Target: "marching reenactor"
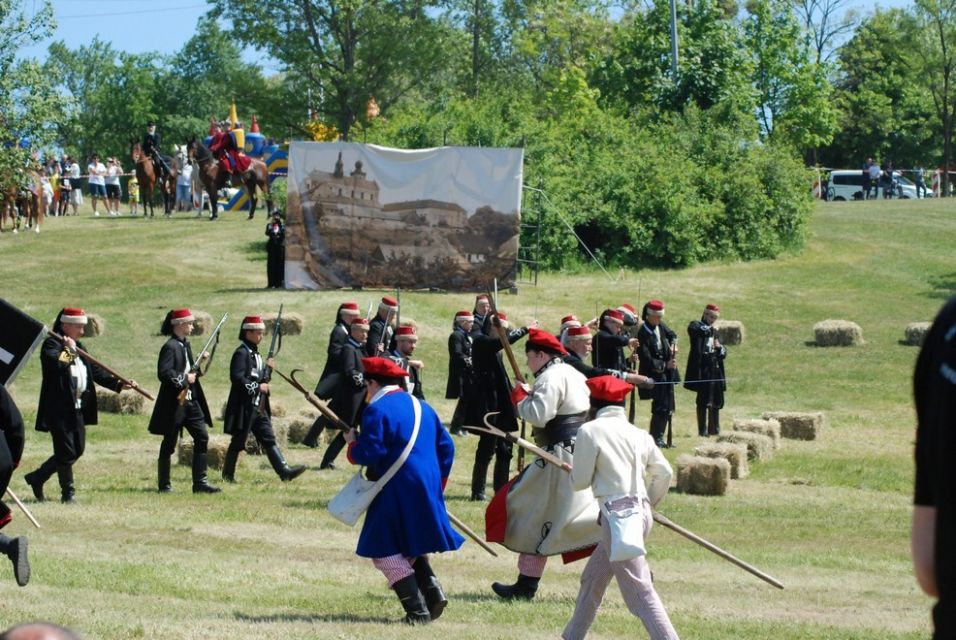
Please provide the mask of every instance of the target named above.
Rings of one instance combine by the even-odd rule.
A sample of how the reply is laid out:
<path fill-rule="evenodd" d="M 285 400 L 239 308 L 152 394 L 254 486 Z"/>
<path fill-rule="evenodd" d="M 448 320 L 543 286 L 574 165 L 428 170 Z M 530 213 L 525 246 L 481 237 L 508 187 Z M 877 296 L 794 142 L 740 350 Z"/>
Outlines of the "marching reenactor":
<path fill-rule="evenodd" d="M 553 465 L 532 463 L 527 465 L 518 476 L 497 494 L 487 510 L 486 521 L 498 524 L 488 527 L 487 538 L 519 553 L 518 563 L 519 577 L 511 586 L 496 582 L 491 587 L 498 596 L 508 599 L 533 599 L 549 556 L 574 552 L 596 545 L 600 537 L 597 521 L 597 506 L 589 491 L 575 492 L 565 471 Z M 535 377 L 533 387 L 517 384 L 510 395 L 518 415 L 533 425 L 533 436 L 536 443 L 565 462 L 571 462 L 578 428 L 585 422 L 589 404 L 586 377 L 561 360 L 568 353 L 554 336 L 545 331 L 531 329 L 525 348 L 528 365 Z"/>
<path fill-rule="evenodd" d="M 407 385 L 405 390 L 421 400 L 425 400 L 423 388 L 421 381 L 421 371 L 425 364 L 420 360 L 412 359 L 417 343 L 418 337 L 413 326 L 404 325 L 397 327 L 394 340 L 395 348 L 389 351 L 389 358 L 407 372 L 407 381 L 402 380 Z"/>
<path fill-rule="evenodd" d="M 453 329 L 448 339 L 449 369 L 445 395 L 446 399 L 458 399 L 449 429 L 452 434 L 462 436 L 468 433 L 463 427 L 466 411 L 466 393 L 473 380 L 472 343 L 471 334 L 475 320 L 473 314 L 465 309 L 456 313 L 453 323 Z"/>
<path fill-rule="evenodd" d="M 699 436 L 720 435 L 719 412 L 723 407 L 726 385 L 724 369 L 724 361 L 726 357 L 726 349 L 720 342 L 718 332 L 714 324 L 719 317 L 719 307 L 714 304 L 706 304 L 701 320 L 691 322 L 687 329 L 690 340 L 690 350 L 686 368 L 684 386 L 697 394 L 696 407 L 698 431 Z"/>
<path fill-rule="evenodd" d="M 472 356 L 474 379 L 466 394 L 466 409 L 465 420 L 466 424 L 483 425 L 486 413 L 497 412 L 492 418 L 495 427 L 503 431 L 512 432 L 517 431 L 518 426 L 514 408 L 510 400 L 511 384 L 504 367 L 501 352 L 503 347 L 498 331 L 505 332 L 509 344 L 514 344 L 528 333 L 528 327 L 510 330 L 506 315 L 499 311 L 500 328 L 496 327 L 490 315 L 486 315 L 484 322 L 485 326 L 481 332 L 472 331 Z M 496 493 L 510 479 L 510 464 L 513 449 L 511 443 L 491 435 L 481 434 L 476 451 L 472 477 L 471 500 L 482 501 L 486 499 L 485 490 L 488 466 L 493 456 L 495 460 L 493 472 L 493 486 Z"/>
<path fill-rule="evenodd" d="M 0 440 L 0 499 L 4 496 L 15 468 L 19 465 L 24 448 L 25 432 L 22 416 L 4 385 L 0 385 L 0 430 L 3 436 Z M 12 562 L 15 580 L 19 586 L 25 586 L 30 578 L 30 567 L 28 557 L 28 540 L 24 535 L 13 538 L 0 534 L 0 552 L 4 553 Z M 0 501 L 0 530 L 12 521 L 12 512 L 6 504 Z"/>
<path fill-rule="evenodd" d="M 474 320 L 472 333 L 483 333 L 485 326 L 485 320 L 491 308 L 490 300 L 487 294 L 480 294 L 476 296 L 475 306 L 472 313 Z"/>
<path fill-rule="evenodd" d="M 282 214 L 281 210 L 274 210 L 271 221 L 266 225 L 265 234 L 267 238 L 266 248 L 267 252 L 267 288 L 284 288 L 285 264 L 285 247 L 284 243 L 286 230 L 281 218 Z"/>
<path fill-rule="evenodd" d="M 351 463 L 365 465 L 370 479 L 379 479 L 401 457 L 410 440 L 415 440 L 407 457 L 390 480 L 386 483 L 367 509 L 356 552 L 359 556 L 371 559 L 374 566 L 381 571 L 400 600 L 406 614 L 404 620 L 407 624 L 426 624 L 441 615 L 448 601 L 429 563 L 428 554 L 457 550 L 465 541 L 450 525 L 443 497 L 443 490 L 451 471 L 454 457 L 454 444 L 432 408 L 401 390 L 400 382 L 408 373 L 386 357 L 363 358 L 362 365 L 368 385 L 368 403 L 361 418 L 361 432 L 350 431 L 345 435 L 349 442 L 348 458 Z"/>
<path fill-rule="evenodd" d="M 642 313 L 643 323 L 639 332 L 639 373 L 653 379 L 655 383 L 654 387 L 649 389 L 642 388 L 638 390 L 639 396 L 642 400 L 652 400 L 650 425 L 649 430 L 658 447 L 665 448 L 664 436 L 667 423 L 675 407 L 674 384 L 659 384 L 679 381 L 676 360 L 676 334 L 662 322 L 665 310 L 664 303 L 659 300 L 652 300 L 645 304 Z"/>
<path fill-rule="evenodd" d="M 599 328 L 592 341 L 592 365 L 613 370 L 628 370 L 627 357 L 624 352 L 624 348 L 636 349 L 638 345 L 638 339 L 629 337 L 623 330 L 625 318 L 624 313 L 617 309 L 607 309 L 600 315 Z"/>
<path fill-rule="evenodd" d="M 562 318 L 558 334 L 556 336 L 560 343 L 566 347 L 567 347 L 566 341 L 567 333 L 570 328 L 577 328 L 583 326 L 575 315 L 571 314 Z"/>
<path fill-rule="evenodd" d="M 357 425 L 364 404 L 366 385 L 362 360 L 369 331 L 369 321 L 359 316 L 352 320 L 349 338 L 339 353 L 338 382 L 329 406 L 332 411 L 346 424 L 353 426 Z M 344 433 L 339 432 L 329 445 L 320 464 L 320 470 L 334 469 L 334 460 L 345 445 Z"/>
<path fill-rule="evenodd" d="M 393 347 L 394 328 L 396 324 L 399 307 L 397 299 L 385 295 L 379 304 L 376 316 L 370 320 L 367 341 L 365 345 L 365 353 L 370 357 L 385 356 L 387 351 Z"/>
<path fill-rule="evenodd" d="M 610 375 L 634 385 L 653 385 L 653 380 L 632 371 L 610 369 L 602 367 L 595 367 L 587 363 L 590 358 L 592 347 L 592 337 L 588 328 L 583 326 L 570 328 L 567 333 L 565 346 L 568 352 L 562 359 L 587 378 Z"/>
<path fill-rule="evenodd" d="M 162 493 L 172 492 L 170 476 L 171 460 L 181 431 L 184 427 L 193 439 L 192 478 L 192 493 L 219 493 L 221 489 L 210 484 L 207 477 L 207 450 L 209 437 L 207 427 L 212 427 L 211 414 L 200 381 L 201 371 L 195 368 L 196 361 L 187 338 L 192 333 L 195 318 L 188 307 L 169 311 L 161 326 L 161 334 L 169 337 L 160 350 L 157 367 L 157 375 L 161 385 L 148 428 L 149 432 L 163 437 L 158 458 L 158 490 Z M 205 352 L 200 355 L 200 360 L 208 359 L 211 355 Z"/>
<path fill-rule="evenodd" d="M 354 302 L 345 302 L 340 305 L 337 311 L 335 324 L 331 331 L 327 348 L 327 357 L 325 365 L 315 390 L 315 395 L 326 402 L 332 398 L 341 380 L 339 368 L 340 362 L 340 352 L 349 340 L 351 322 L 361 314 L 358 304 Z M 322 432 L 328 425 L 328 420 L 320 414 L 301 444 L 314 448 L 318 446 L 318 438 Z"/>
<path fill-rule="evenodd" d="M 71 503 L 75 501 L 73 465 L 85 452 L 86 426 L 97 424 L 98 416 L 95 383 L 118 393 L 124 388 L 132 388 L 133 380 L 126 384 L 96 364 L 85 360 L 78 355 L 77 348 L 86 351 L 79 339 L 84 335 L 87 317 L 83 309 L 68 307 L 60 310 L 52 331 L 62 336 L 62 342 L 51 335 L 46 338 L 41 348 L 42 381 L 36 420 L 36 430 L 51 433 L 54 453 L 36 470 L 24 476 L 38 502 L 44 500 L 43 485 L 55 472 L 58 476 L 62 502 Z"/>
<path fill-rule="evenodd" d="M 592 419 L 579 429 L 574 451 L 570 482 L 574 489 L 593 496 L 601 508 L 601 539 L 584 568 L 574 614 L 562 634 L 563 640 L 583 640 L 596 615 L 612 576 L 616 578 L 625 603 L 632 614 L 640 618 L 652 640 L 677 640 L 678 636 L 656 591 L 645 555 L 637 555 L 631 559 L 611 560 L 613 532 L 608 525 L 608 518 L 639 518 L 639 541 L 646 540 L 653 522 L 651 506 L 658 504 L 667 493 L 672 475 L 669 463 L 646 432 L 632 427 L 624 412 L 625 400 L 632 389 L 630 385 L 614 377 L 604 376 L 588 379 Z M 619 541 L 634 544 L 633 538 Z"/>
<path fill-rule="evenodd" d="M 235 470 L 239 454 L 244 450 L 248 434 L 252 433 L 265 453 L 273 468 L 282 481 L 292 481 L 306 470 L 301 464 L 290 468 L 277 444 L 271 422 L 270 385 L 266 377 L 266 368 L 275 366 L 273 362 L 265 362 L 257 349 L 265 334 L 265 324 L 260 316 L 246 316 L 243 320 L 239 334 L 240 344 L 233 354 L 230 366 L 231 387 L 224 415 L 224 432 L 232 436 L 226 455 L 222 472 L 223 479 L 229 482 L 235 482 Z"/>
<path fill-rule="evenodd" d="M 160 150 L 161 136 L 156 129 L 156 125 L 153 121 L 149 121 L 147 125 L 147 132 L 144 136 L 142 143 L 142 150 L 145 155 L 151 158 L 158 171 L 162 177 L 168 176 L 171 172 L 170 168 L 163 157 Z"/>

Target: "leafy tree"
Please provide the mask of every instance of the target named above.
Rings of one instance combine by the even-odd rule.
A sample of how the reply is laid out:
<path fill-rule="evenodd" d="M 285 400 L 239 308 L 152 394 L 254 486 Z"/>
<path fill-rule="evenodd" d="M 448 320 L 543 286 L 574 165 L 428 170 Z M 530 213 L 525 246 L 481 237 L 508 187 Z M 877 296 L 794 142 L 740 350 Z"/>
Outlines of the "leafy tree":
<path fill-rule="evenodd" d="M 791 0 L 793 9 L 806 35 L 808 45 L 815 55 L 815 61 L 818 65 L 830 61 L 845 38 L 853 34 L 859 19 L 858 13 L 852 6 L 852 0 Z"/>
<path fill-rule="evenodd" d="M 920 32 L 921 38 L 917 41 L 928 73 L 928 80 L 934 108 L 942 132 L 943 150 L 943 165 L 946 169 L 942 177 L 942 194 L 949 195 L 949 174 L 952 164 L 952 149 L 954 122 L 956 118 L 956 0 L 916 0 L 916 14 L 922 26 Z"/>

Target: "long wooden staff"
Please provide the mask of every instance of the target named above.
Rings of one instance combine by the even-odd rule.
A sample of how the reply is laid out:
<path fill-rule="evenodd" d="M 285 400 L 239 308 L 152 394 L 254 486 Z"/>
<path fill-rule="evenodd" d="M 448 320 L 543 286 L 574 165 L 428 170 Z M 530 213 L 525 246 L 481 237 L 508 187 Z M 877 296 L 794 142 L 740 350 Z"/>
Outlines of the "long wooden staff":
<path fill-rule="evenodd" d="M 718 555 L 764 581 L 780 589 L 784 589 L 784 585 L 774 578 L 694 533 L 678 525 L 659 513 L 653 510 L 653 520 Z M 488 423 L 488 416 L 495 412 L 487 414 L 484 419 L 486 428 L 468 425 L 467 428 L 505 438 L 514 443 L 531 451 L 546 461 L 570 473 L 572 467 L 568 463 L 536 446 L 521 439 L 495 428 Z"/>
<path fill-rule="evenodd" d="M 526 384 L 526 381 L 521 371 L 514 354 L 506 332 L 502 328 L 501 321 L 497 309 L 495 300 L 490 293 L 487 293 L 493 325 L 496 327 L 496 331 L 512 370 L 515 384 Z M 519 472 L 524 468 L 524 449 L 519 447 L 517 463 L 517 468 Z M 520 436 L 524 438 L 526 434 L 526 424 L 522 419 Z"/>
<path fill-rule="evenodd" d="M 6 490 L 7 493 L 28 519 L 37 529 L 41 528 L 39 523 L 31 513 L 15 494 L 8 487 Z"/>
<path fill-rule="evenodd" d="M 274 372 L 296 389 L 304 394 L 305 398 L 332 422 L 332 426 L 347 432 L 351 427 L 345 423 L 321 400 L 295 379 L 295 374 L 302 369 L 294 369 L 288 377 L 276 368 Z M 451 513 L 447 512 L 449 519 L 460 529 L 480 546 L 497 558 L 497 554 L 466 525 Z"/>
<path fill-rule="evenodd" d="M 155 400 L 155 398 L 131 380 L 123 376 L 102 362 L 93 357 L 87 352 L 77 346 L 75 350 L 79 356 L 103 369 L 118 379 L 123 383 L 150 400 Z M 50 330 L 48 334 L 64 344 L 66 343 L 64 337 Z"/>

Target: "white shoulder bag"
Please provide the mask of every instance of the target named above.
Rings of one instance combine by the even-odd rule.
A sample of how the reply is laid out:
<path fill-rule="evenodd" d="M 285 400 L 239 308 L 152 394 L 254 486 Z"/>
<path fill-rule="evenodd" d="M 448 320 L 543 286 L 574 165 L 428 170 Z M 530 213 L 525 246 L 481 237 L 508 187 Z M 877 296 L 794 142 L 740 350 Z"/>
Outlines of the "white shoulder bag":
<path fill-rule="evenodd" d="M 410 396 L 412 401 L 415 419 L 413 431 L 411 436 L 401 455 L 378 480 L 372 481 L 365 478 L 361 468 L 329 503 L 327 508 L 331 515 L 348 526 L 354 526 L 360 517 L 368 508 L 371 503 L 388 481 L 392 478 L 409 456 L 418 435 L 421 417 L 421 407 L 417 398 Z"/>
<path fill-rule="evenodd" d="M 624 495 L 600 503 L 600 509 L 603 521 L 610 533 L 611 544 L 608 550 L 609 560 L 613 562 L 630 560 L 645 555 L 644 534 L 644 505 L 641 497 Z"/>

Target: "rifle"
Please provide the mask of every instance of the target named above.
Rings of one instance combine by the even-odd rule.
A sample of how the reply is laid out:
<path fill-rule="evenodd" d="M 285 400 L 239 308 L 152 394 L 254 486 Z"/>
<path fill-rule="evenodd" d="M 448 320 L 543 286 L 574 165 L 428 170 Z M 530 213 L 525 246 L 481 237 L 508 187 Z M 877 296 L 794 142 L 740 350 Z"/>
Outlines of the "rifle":
<path fill-rule="evenodd" d="M 513 372 L 516 384 L 527 384 L 521 372 L 507 336 L 502 328 L 496 305 L 496 300 L 488 293 L 490 308 L 489 313 L 492 314 L 492 322 L 496 329 L 498 336 Z M 524 468 L 524 448 L 519 448 L 518 454 L 517 467 L 519 472 Z M 526 422 L 522 419 L 521 424 L 520 437 L 524 438 L 526 434 Z"/>
<path fill-rule="evenodd" d="M 668 415 L 668 419 L 666 441 L 667 448 L 673 448 L 672 439 L 672 424 L 673 410 Z M 675 335 L 671 344 L 671 359 L 675 361 L 677 352 L 677 336 Z M 668 381 L 672 381 L 673 375 L 674 374 L 668 373 Z M 673 386 L 670 392 L 673 396 Z M 672 369 L 671 371 L 676 371 L 676 369 Z"/>
<path fill-rule="evenodd" d="M 266 361 L 264 372 L 260 380 L 260 384 L 271 382 L 272 368 L 268 363 L 281 349 L 282 331 L 281 325 L 283 304 L 280 304 L 280 308 L 274 324 L 270 346 Z M 252 405 L 256 407 L 261 415 L 265 412 L 260 405 L 261 394 L 258 389 Z"/>
<path fill-rule="evenodd" d="M 194 373 L 200 376 L 200 369 L 203 358 L 203 354 L 207 352 L 210 346 L 213 345 L 212 352 L 209 353 L 209 361 L 206 367 L 207 372 L 212 361 L 219 339 L 219 335 L 223 325 L 228 317 L 228 313 L 226 313 L 219 322 L 200 352 L 199 356 L 190 368 L 189 373 Z M 185 385 L 178 395 L 177 399 L 180 406 L 185 404 L 190 385 L 187 376 Z"/>
<path fill-rule="evenodd" d="M 378 356 L 380 352 L 384 354 L 386 335 L 390 328 L 391 310 L 390 306 L 387 311 L 384 325 L 375 352 L 372 356 Z"/>
<path fill-rule="evenodd" d="M 75 347 L 75 351 L 80 357 L 89 362 L 96 365 L 115 377 L 121 382 L 150 400 L 155 400 L 155 398 L 147 392 L 142 389 L 139 385 L 134 383 L 100 361 L 90 355 L 89 353 L 78 347 Z M 52 331 L 48 331 L 48 335 L 65 344 L 64 337 Z"/>
<path fill-rule="evenodd" d="M 703 538 L 676 524 L 656 511 L 652 511 L 654 521 L 672 530 L 768 583 L 780 589 L 785 589 L 783 584 L 771 576 L 759 570 L 755 567 L 743 561 Z M 540 457 L 543 461 L 554 465 L 568 473 L 572 471 L 573 467 L 556 456 L 530 443 L 498 429 L 488 423 L 488 417 L 496 413 L 490 412 L 484 416 L 485 427 L 480 427 L 469 425 L 465 426 L 467 429 L 485 433 L 503 438 L 531 451 Z"/>

